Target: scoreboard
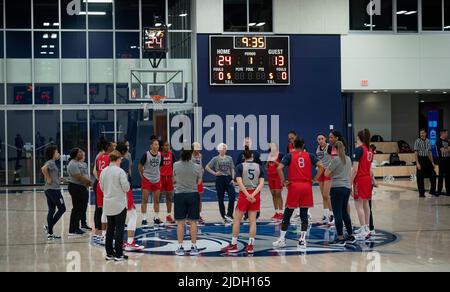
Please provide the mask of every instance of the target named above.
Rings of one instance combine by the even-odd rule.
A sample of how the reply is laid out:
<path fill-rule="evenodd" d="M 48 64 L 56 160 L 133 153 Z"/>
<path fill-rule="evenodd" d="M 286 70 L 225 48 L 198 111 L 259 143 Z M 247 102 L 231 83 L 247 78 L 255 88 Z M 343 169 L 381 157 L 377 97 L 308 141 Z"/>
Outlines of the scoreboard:
<path fill-rule="evenodd" d="M 215 86 L 232 85 L 290 85 L 290 41 L 289 36 L 264 36 L 260 35 L 248 36 L 210 36 L 210 85 Z"/>
<path fill-rule="evenodd" d="M 167 28 L 161 27 L 152 27 L 154 28 L 148 27 L 150 28 L 144 28 L 143 31 L 143 51 L 152 53 L 153 52 L 158 52 L 162 53 L 167 52 L 168 48 L 167 47 Z"/>

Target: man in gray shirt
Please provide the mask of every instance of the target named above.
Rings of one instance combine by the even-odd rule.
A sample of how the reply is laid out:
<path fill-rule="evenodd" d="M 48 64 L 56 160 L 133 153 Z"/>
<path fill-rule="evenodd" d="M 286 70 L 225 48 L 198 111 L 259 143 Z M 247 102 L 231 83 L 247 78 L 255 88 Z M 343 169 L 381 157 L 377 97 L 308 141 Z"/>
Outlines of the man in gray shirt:
<path fill-rule="evenodd" d="M 195 256 L 199 254 L 196 244 L 197 236 L 197 224 L 200 217 L 200 196 L 198 192 L 198 186 L 202 181 L 202 170 L 201 166 L 192 162 L 192 151 L 184 149 L 181 155 L 181 161 L 175 162 L 173 173 L 175 187 L 174 212 L 178 227 L 178 238 L 179 246 L 175 253 L 177 255 L 184 256 L 185 252 L 183 245 L 184 235 L 185 221 L 189 219 L 191 231 L 190 233 L 191 239 L 191 248 L 190 255 Z"/>
<path fill-rule="evenodd" d="M 227 224 L 231 224 L 233 222 L 233 218 L 235 199 L 236 194 L 233 181 L 235 176 L 235 166 L 232 158 L 226 155 L 227 149 L 227 145 L 222 143 L 217 147 L 219 155 L 215 157 L 210 161 L 206 167 L 207 171 L 216 177 L 216 188 L 218 197 L 218 201 L 220 213 L 226 225 Z M 225 192 L 227 192 L 229 198 L 228 211 L 226 215 L 225 211 L 225 203 L 224 205 Z"/>

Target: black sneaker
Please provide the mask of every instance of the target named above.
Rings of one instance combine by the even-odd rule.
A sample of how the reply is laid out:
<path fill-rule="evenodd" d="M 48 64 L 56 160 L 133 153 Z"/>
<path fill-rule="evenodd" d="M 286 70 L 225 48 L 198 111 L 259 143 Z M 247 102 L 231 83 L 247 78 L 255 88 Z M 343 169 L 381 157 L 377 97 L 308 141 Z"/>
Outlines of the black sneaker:
<path fill-rule="evenodd" d="M 147 220 L 142 220 L 141 226 L 142 225 L 144 227 L 148 226 L 148 224 Z"/>
<path fill-rule="evenodd" d="M 337 239 L 329 243 L 330 246 L 339 247 L 345 247 L 346 243 L 346 241 L 344 240 Z"/>
<path fill-rule="evenodd" d="M 432 192 L 430 192 L 430 195 L 437 197 L 441 196 L 440 195 L 440 193 Z"/>
<path fill-rule="evenodd" d="M 87 232 L 91 232 L 93 229 L 90 227 L 86 225 L 87 226 L 83 226 L 82 225 L 81 230 Z"/>
<path fill-rule="evenodd" d="M 114 256 L 110 255 L 106 255 L 105 260 L 108 261 L 113 261 L 115 259 Z"/>
<path fill-rule="evenodd" d="M 425 198 L 427 197 L 423 194 L 421 194 L 420 193 L 419 198 Z"/>
<path fill-rule="evenodd" d="M 154 221 L 154 225 L 157 226 L 163 226 L 164 225 L 164 221 L 163 223 L 159 218 L 155 218 Z"/>
<path fill-rule="evenodd" d="M 114 260 L 114 261 L 119 262 L 127 261 L 128 260 L 128 256 L 124 255 L 120 257 L 116 257 L 115 255 Z"/>
<path fill-rule="evenodd" d="M 350 236 L 345 239 L 345 243 L 348 244 L 354 244 L 358 241 L 356 239 L 353 235 L 351 236 Z"/>
<path fill-rule="evenodd" d="M 86 233 L 81 230 L 78 230 L 76 231 L 68 234 L 69 239 L 70 238 L 79 238 L 84 236 L 85 234 Z"/>
<path fill-rule="evenodd" d="M 48 234 L 47 239 L 47 241 L 51 241 L 60 240 L 61 238 L 62 237 L 52 234 Z"/>

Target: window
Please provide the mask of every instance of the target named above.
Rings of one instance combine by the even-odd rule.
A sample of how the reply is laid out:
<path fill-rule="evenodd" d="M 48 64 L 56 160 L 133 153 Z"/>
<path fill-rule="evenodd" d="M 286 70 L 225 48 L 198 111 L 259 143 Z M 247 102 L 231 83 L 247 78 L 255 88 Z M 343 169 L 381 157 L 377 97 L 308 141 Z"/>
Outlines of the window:
<path fill-rule="evenodd" d="M 8 168 L 10 171 L 9 179 L 8 183 L 12 185 L 15 184 L 34 184 L 33 157 L 33 133 L 32 120 L 33 118 L 32 111 L 8 111 L 7 117 L 8 133 Z"/>
<path fill-rule="evenodd" d="M 140 42 L 139 38 L 141 33 L 135 32 L 137 33 L 121 32 L 116 32 L 116 58 L 121 59 L 139 59 L 140 55 L 140 49 L 139 51 Z"/>
<path fill-rule="evenodd" d="M 418 4 L 417 0 L 397 0 L 397 32 L 418 32 Z"/>
<path fill-rule="evenodd" d="M 65 155 L 69 155 L 71 149 L 76 148 L 80 148 L 86 152 L 86 158 L 88 154 L 87 151 L 88 146 L 87 139 L 87 110 L 68 110 L 63 112 L 63 150 Z M 69 163 L 65 160 L 63 161 L 65 166 Z"/>
<path fill-rule="evenodd" d="M 86 58 L 86 32 L 62 32 L 62 58 Z"/>
<path fill-rule="evenodd" d="M 450 0 L 444 0 L 444 30 L 449 31 L 450 31 Z"/>
<path fill-rule="evenodd" d="M 32 104 L 33 94 L 33 90 L 31 82 L 29 83 L 8 83 L 7 86 L 7 102 L 8 104 L 17 105 L 27 105 Z"/>
<path fill-rule="evenodd" d="M 59 84 L 35 84 L 35 104 L 59 104 L 60 102 L 60 95 Z"/>
<path fill-rule="evenodd" d="M 187 59 L 191 58 L 191 33 L 177 32 L 169 32 L 170 52 L 170 57 L 173 59 Z"/>
<path fill-rule="evenodd" d="M 31 0 L 15 0 L 13 1 L 5 1 L 6 19 L 6 28 L 31 28 Z"/>
<path fill-rule="evenodd" d="M 90 83 L 89 86 L 89 93 L 90 103 L 93 104 L 110 104 L 114 103 L 114 85 L 112 84 L 106 84 Z"/>
<path fill-rule="evenodd" d="M 250 32 L 269 32 L 273 31 L 272 18 L 273 18 L 272 13 L 273 10 L 272 5 L 272 0 L 249 0 L 249 26 Z"/>
<path fill-rule="evenodd" d="M 35 149 L 36 159 L 36 183 L 40 184 L 44 183 L 44 178 L 40 170 L 45 163 L 45 150 L 47 146 L 52 145 L 56 145 L 61 152 L 60 141 L 61 134 L 60 127 L 60 110 L 54 111 L 35 111 L 35 131 L 36 129 L 35 141 L 36 151 Z M 60 163 L 56 163 L 59 168 Z"/>
<path fill-rule="evenodd" d="M 5 103 L 4 89 L 4 85 L 3 82 L 1 83 L 0 84 L 0 105 L 6 104 Z M 0 69 L 4 69 L 2 68 L 0 68 Z M 0 120 L 1 122 L 1 118 Z"/>
<path fill-rule="evenodd" d="M 370 30 L 370 27 L 371 23 L 370 16 L 367 12 L 367 7 L 369 4 L 370 0 L 350 0 L 350 30 Z"/>
<path fill-rule="evenodd" d="M 86 83 L 80 84 L 69 84 L 63 83 L 62 87 L 63 101 L 64 104 L 85 104 L 87 103 L 86 92 Z"/>
<path fill-rule="evenodd" d="M 6 150 L 5 145 L 6 147 L 5 140 L 5 126 L 6 128 L 5 119 L 5 111 L 0 111 L 0 185 L 5 185 L 6 183 L 6 171 L 5 152 Z"/>
<path fill-rule="evenodd" d="M 422 29 L 427 30 L 442 31 L 442 0 L 427 0 L 422 2 Z"/>
<path fill-rule="evenodd" d="M 165 0 L 142 0 L 142 26 L 145 27 L 150 27 L 158 25 L 164 24 L 165 20 Z"/>
<path fill-rule="evenodd" d="M 59 33 L 56 31 L 49 31 L 43 32 L 39 31 L 34 33 L 34 57 L 38 59 L 59 59 Z"/>
<path fill-rule="evenodd" d="M 60 9 L 61 13 L 61 25 L 63 29 L 86 29 L 86 5 L 84 1 L 80 1 L 80 12 L 78 13 L 76 5 L 75 5 L 77 1 L 67 0 L 61 0 L 61 5 Z"/>
<path fill-rule="evenodd" d="M 272 0 L 224 0 L 224 31 L 229 32 L 269 32 L 273 31 L 273 24 L 272 26 L 273 19 L 272 12 L 273 14 Z"/>
<path fill-rule="evenodd" d="M 116 29 L 134 29 L 139 30 L 139 0 L 115 0 L 115 21 Z"/>
<path fill-rule="evenodd" d="M 33 0 L 34 9 L 33 7 L 34 21 L 34 28 L 41 29 L 58 29 L 60 25 L 59 23 L 58 6 L 58 0 Z"/>
<path fill-rule="evenodd" d="M 0 1 L 0 28 L 3 28 L 3 1 Z"/>
<path fill-rule="evenodd" d="M 128 83 L 118 83 L 116 87 L 117 97 L 117 103 L 120 104 L 130 103 L 129 98 L 129 96 Z"/>
<path fill-rule="evenodd" d="M 247 0 L 224 0 L 224 31 L 229 32 L 247 32 Z"/>
<path fill-rule="evenodd" d="M 168 0 L 169 10 L 168 15 L 169 23 L 167 24 L 171 30 L 191 30 L 191 0 Z"/>
<path fill-rule="evenodd" d="M 88 4 L 88 21 L 89 29 L 112 29 L 112 1 L 109 3 L 90 3 L 95 1 L 90 1 Z"/>
<path fill-rule="evenodd" d="M 89 32 L 89 58 L 102 58 L 113 59 L 113 33 L 105 32 Z"/>
<path fill-rule="evenodd" d="M 380 15 L 374 14 L 372 16 L 372 30 L 381 31 L 392 31 L 393 29 L 393 7 L 392 5 L 393 1 L 391 0 L 383 0 L 379 3 L 381 4 L 380 9 Z"/>
<path fill-rule="evenodd" d="M 31 49 L 31 32 L 27 32 L 7 31 L 6 34 L 6 58 L 17 59 L 31 59 L 32 54 Z"/>

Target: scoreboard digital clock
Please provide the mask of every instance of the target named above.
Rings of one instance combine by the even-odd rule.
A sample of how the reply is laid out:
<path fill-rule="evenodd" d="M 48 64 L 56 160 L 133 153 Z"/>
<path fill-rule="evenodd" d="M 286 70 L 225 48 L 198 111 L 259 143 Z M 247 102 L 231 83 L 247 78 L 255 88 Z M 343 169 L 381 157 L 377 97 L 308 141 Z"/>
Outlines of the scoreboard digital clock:
<path fill-rule="evenodd" d="M 153 28 L 144 28 L 143 31 L 143 38 L 144 52 L 158 52 L 162 53 L 167 52 L 167 28 L 155 27 Z"/>
<path fill-rule="evenodd" d="M 288 36 L 267 36 L 255 35 L 253 36 L 210 36 L 210 85 L 214 86 L 231 85 L 290 85 L 290 40 Z"/>

